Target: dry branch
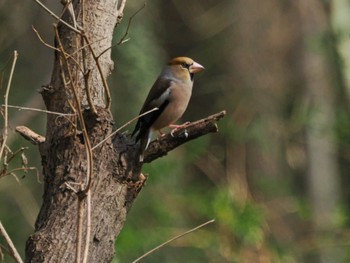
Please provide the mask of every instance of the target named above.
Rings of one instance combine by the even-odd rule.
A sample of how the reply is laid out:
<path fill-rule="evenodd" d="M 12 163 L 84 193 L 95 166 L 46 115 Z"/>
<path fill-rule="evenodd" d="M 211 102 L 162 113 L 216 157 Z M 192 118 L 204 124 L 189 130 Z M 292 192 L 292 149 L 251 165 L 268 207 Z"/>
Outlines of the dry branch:
<path fill-rule="evenodd" d="M 79 34 L 81 33 L 80 30 L 77 29 L 69 24 L 65 21 L 63 20 L 53 12 L 41 2 L 38 0 L 34 0 L 37 4 L 41 6 L 46 12 L 59 21 L 65 25 L 73 31 Z"/>
<path fill-rule="evenodd" d="M 4 112 L 4 127 L 2 137 L 2 143 L 0 149 L 0 158 L 3 158 L 3 155 L 7 140 L 8 132 L 8 101 L 9 93 L 15 68 L 18 55 L 18 53 L 15 49 L 14 53 L 13 62 L 12 64 L 8 82 L 4 98 L 5 99 Z"/>
<path fill-rule="evenodd" d="M 132 262 L 132 263 L 136 263 L 140 261 L 142 259 L 151 254 L 157 250 L 174 241 L 180 238 L 197 230 L 205 226 L 214 222 L 215 222 L 215 219 L 212 219 L 208 221 L 183 233 L 172 238 L 156 247 L 147 252 Z"/>
<path fill-rule="evenodd" d="M 45 137 L 42 136 L 36 133 L 29 128 L 25 126 L 17 126 L 16 128 L 16 132 L 17 132 L 23 137 L 27 140 L 34 144 L 34 145 L 38 145 L 38 144 L 46 142 L 45 141 Z"/>
<path fill-rule="evenodd" d="M 9 251 L 11 255 L 15 260 L 18 263 L 23 263 L 23 262 L 17 250 L 12 241 L 8 235 L 0 220 L 0 233 L 4 238 L 9 247 Z"/>

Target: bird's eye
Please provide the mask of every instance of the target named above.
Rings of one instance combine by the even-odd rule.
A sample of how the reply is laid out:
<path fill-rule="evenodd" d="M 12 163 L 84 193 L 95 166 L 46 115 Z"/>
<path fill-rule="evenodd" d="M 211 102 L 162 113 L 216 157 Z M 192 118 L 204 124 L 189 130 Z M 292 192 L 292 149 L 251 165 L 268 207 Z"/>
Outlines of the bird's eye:
<path fill-rule="evenodd" d="M 187 63 L 183 62 L 182 64 L 181 62 L 181 66 L 184 68 L 189 68 L 189 65 Z"/>

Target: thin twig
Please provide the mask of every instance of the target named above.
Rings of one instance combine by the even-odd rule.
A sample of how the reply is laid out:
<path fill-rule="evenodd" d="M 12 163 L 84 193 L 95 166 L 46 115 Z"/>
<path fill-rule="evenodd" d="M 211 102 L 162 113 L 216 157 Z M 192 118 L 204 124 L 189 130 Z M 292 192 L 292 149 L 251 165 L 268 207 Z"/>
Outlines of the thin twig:
<path fill-rule="evenodd" d="M 25 110 L 39 112 L 50 114 L 62 116 L 73 116 L 77 114 L 73 113 L 63 113 L 51 111 L 40 109 L 33 108 L 27 107 L 17 106 L 11 105 L 7 105 L 7 107 L 10 108 L 14 108 L 20 110 Z M 6 105 L 2 104 L 2 107 L 5 107 Z"/>
<path fill-rule="evenodd" d="M 157 250 L 166 245 L 180 238 L 197 230 L 209 224 L 214 222 L 215 220 L 216 219 L 212 219 L 200 225 L 185 232 L 179 235 L 174 237 L 167 241 L 163 243 L 151 250 L 144 254 L 143 255 L 132 262 L 133 263 L 139 262 L 139 261 Z"/>
<path fill-rule="evenodd" d="M 145 8 L 146 4 L 146 1 L 143 6 L 139 9 L 129 18 L 127 28 L 123 36 L 117 44 L 112 45 L 101 52 L 97 57 L 97 59 L 99 58 L 105 53 L 109 50 L 118 45 L 124 44 L 126 42 L 130 40 L 131 39 L 125 39 L 129 33 L 129 29 L 131 25 L 131 23 L 133 19 L 141 10 Z M 122 8 L 124 9 L 123 3 L 121 3 L 121 5 L 120 9 Z M 120 14 L 119 10 L 118 13 Z M 126 0 L 122 0 L 124 1 Z M 125 3 L 124 4 L 125 6 Z M 118 16 L 119 18 L 119 15 Z"/>
<path fill-rule="evenodd" d="M 6 144 L 8 135 L 8 100 L 10 88 L 13 76 L 16 63 L 18 55 L 18 52 L 15 50 L 11 69 L 7 86 L 4 98 L 5 99 L 4 110 L 4 128 L 3 133 L 2 144 L 0 150 L 0 158 L 2 158 Z"/>
<path fill-rule="evenodd" d="M 88 172 L 87 177 L 87 183 L 86 187 L 82 191 L 85 195 L 86 193 L 90 187 L 92 171 L 93 171 L 93 158 L 92 154 L 91 143 L 88 135 L 80 103 L 80 100 L 75 86 L 74 85 L 72 74 L 68 63 L 66 55 L 65 57 L 65 52 L 56 27 L 55 28 L 56 35 L 60 50 L 62 50 L 63 57 L 62 55 L 62 57 L 68 72 L 70 82 L 77 109 L 78 117 L 80 123 L 83 136 L 87 151 L 87 154 L 88 158 L 87 158 L 89 174 Z"/>
<path fill-rule="evenodd" d="M 23 262 L 18 252 L 11 239 L 7 233 L 0 220 L 0 232 L 2 236 L 3 236 L 5 240 L 8 245 L 10 252 L 10 253 L 13 257 L 17 263 L 23 263 Z"/>
<path fill-rule="evenodd" d="M 99 59 L 96 55 L 86 35 L 84 33 L 83 36 L 87 44 L 95 62 L 102 80 L 103 85 L 106 95 L 105 93 L 106 99 L 106 108 L 109 109 L 111 104 L 111 100 L 110 91 L 108 85 L 108 84 L 104 75 L 100 64 L 98 59 Z"/>
<path fill-rule="evenodd" d="M 118 18 L 123 16 L 123 11 L 125 7 L 126 1 L 127 0 L 122 0 L 122 1 L 118 10 Z"/>
<path fill-rule="evenodd" d="M 67 8 L 69 13 L 70 13 L 71 16 L 73 21 L 74 28 L 77 28 L 77 24 L 76 17 L 74 12 L 73 3 L 72 5 L 72 0 L 68 1 L 67 2 L 65 8 Z"/>
<path fill-rule="evenodd" d="M 80 263 L 81 261 L 81 250 L 82 236 L 83 216 L 84 212 L 83 201 L 85 200 L 79 197 L 78 198 L 78 209 L 77 228 L 77 234 L 76 253 L 75 261 L 76 263 Z"/>
<path fill-rule="evenodd" d="M 82 73 L 84 73 L 84 71 L 81 67 L 78 62 L 73 56 L 80 51 L 85 49 L 89 45 L 84 45 L 82 46 L 71 54 L 66 54 L 66 56 L 74 61 L 76 66 L 79 68 Z M 42 42 L 43 45 L 58 52 L 62 52 L 58 48 L 51 45 L 46 42 L 45 41 L 41 36 L 37 30 L 36 30 L 34 26 L 32 26 L 33 31 L 35 32 L 40 42 Z M 93 44 L 97 43 L 106 39 L 106 37 L 104 37 L 102 38 L 97 40 L 92 43 Z"/>
<path fill-rule="evenodd" d="M 70 89 L 69 88 L 68 85 L 69 85 L 66 78 L 66 74 L 65 74 L 64 70 L 60 70 L 60 75 L 63 82 L 63 85 L 66 90 Z M 67 98 L 67 102 L 71 110 L 76 114 L 76 110 L 73 104 L 72 103 L 70 98 Z M 70 122 L 75 129 L 76 129 L 76 120 L 77 116 L 75 115 L 72 117 L 75 119 Z M 64 65 L 63 64 L 62 59 L 58 59 L 59 65 L 61 69 L 64 69 Z M 54 28 L 56 28 L 58 26 L 54 24 Z"/>
<path fill-rule="evenodd" d="M 22 147 L 18 149 L 14 152 L 11 152 L 11 156 L 7 159 L 7 163 L 10 163 L 19 153 L 23 153 L 24 151 L 28 149 L 28 147 Z"/>
<path fill-rule="evenodd" d="M 90 69 L 87 69 L 87 64 L 86 66 L 87 60 L 86 50 L 84 47 L 81 51 L 82 53 L 81 58 L 82 56 L 83 70 L 83 76 L 85 84 L 85 86 L 87 101 L 89 105 L 91 111 L 96 115 L 97 115 L 97 111 L 95 106 L 92 100 L 92 98 L 90 90 L 89 79 L 91 71 Z M 84 1 L 81 1 L 81 23 L 83 29 L 84 27 L 85 18 L 84 5 Z M 85 46 L 85 40 L 83 36 L 80 37 L 80 42 L 81 46 Z"/>
<path fill-rule="evenodd" d="M 92 98 L 90 90 L 89 82 L 90 70 L 87 70 L 86 74 L 85 72 L 84 74 L 84 78 L 86 93 L 87 100 L 90 108 L 93 113 L 96 114 L 97 114 L 97 111 L 95 106 L 92 100 Z M 84 70 L 86 69 L 85 60 L 85 55 L 83 55 Z"/>
<path fill-rule="evenodd" d="M 37 177 L 38 175 L 38 171 L 36 167 L 18 167 L 20 168 L 15 168 L 10 171 L 6 172 L 6 174 L 1 174 L 0 176 L 2 177 L 10 175 L 14 175 L 17 178 L 15 174 L 15 172 L 22 171 L 26 173 L 26 172 L 31 171 L 36 171 L 37 173 Z M 18 178 L 17 181 L 18 182 L 19 182 Z"/>
<path fill-rule="evenodd" d="M 41 6 L 44 10 L 52 16 L 65 25 L 73 31 L 79 34 L 81 34 L 81 31 L 67 23 L 67 22 L 63 20 L 53 12 L 41 2 L 38 0 L 34 0 L 37 4 Z"/>
<path fill-rule="evenodd" d="M 40 41 L 41 42 L 46 46 L 49 47 L 49 48 L 59 52 L 61 51 L 57 48 L 51 45 L 44 41 L 40 34 L 39 33 L 32 24 L 32 29 L 36 34 L 38 38 Z"/>
<path fill-rule="evenodd" d="M 145 2 L 142 7 L 135 12 L 129 19 L 128 23 L 127 28 L 123 36 L 120 40 L 117 45 L 120 45 L 126 42 L 125 38 L 127 37 L 129 33 L 129 29 L 132 21 L 135 16 L 142 10 L 146 7 L 146 2 Z"/>
<path fill-rule="evenodd" d="M 86 227 L 85 247 L 84 250 L 83 259 L 82 263 L 84 263 L 88 262 L 88 255 L 90 243 L 91 229 L 91 192 L 90 188 L 87 192 L 86 200 L 87 206 L 86 211 L 87 209 Z"/>
<path fill-rule="evenodd" d="M 149 113 L 160 109 L 156 107 L 146 112 L 135 117 L 120 127 L 115 131 L 110 134 L 105 138 L 94 146 L 92 147 L 92 151 L 93 150 L 99 146 L 111 137 L 127 126 L 131 124 L 132 122 Z"/>
<path fill-rule="evenodd" d="M 62 52 L 62 58 L 67 70 L 74 99 L 76 104 L 79 122 L 81 127 L 84 140 L 86 148 L 88 168 L 87 169 L 87 173 L 86 186 L 82 188 L 78 195 L 84 196 L 88 193 L 90 189 L 91 181 L 93 170 L 93 157 L 90 140 L 88 136 L 86 127 L 80 103 L 80 99 L 79 99 L 76 88 L 74 85 L 72 74 L 65 53 L 61 40 L 58 33 L 57 27 L 55 27 L 55 32 L 57 40 L 59 47 Z M 76 250 L 76 263 L 80 263 L 81 250 L 82 236 L 82 219 L 78 219 L 78 228 Z M 79 197 L 78 205 L 79 207 L 79 216 L 80 218 L 83 208 L 83 197 Z M 90 236 L 90 233 L 87 233 L 86 236 Z"/>

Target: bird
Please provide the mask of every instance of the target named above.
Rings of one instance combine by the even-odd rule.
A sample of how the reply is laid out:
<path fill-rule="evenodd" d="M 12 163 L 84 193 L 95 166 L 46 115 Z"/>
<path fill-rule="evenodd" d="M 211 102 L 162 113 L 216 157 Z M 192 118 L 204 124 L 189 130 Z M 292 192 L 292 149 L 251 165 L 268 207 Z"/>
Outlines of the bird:
<path fill-rule="evenodd" d="M 203 71 L 204 67 L 189 57 L 175 57 L 168 62 L 151 88 L 141 109 L 139 115 L 141 115 L 156 108 L 157 109 L 140 117 L 139 117 L 132 135 L 133 138 L 136 134 L 135 144 L 140 141 L 139 161 L 143 163 L 144 153 L 150 142 L 152 134 L 158 130 L 162 136 L 161 129 L 168 126 L 175 129 L 173 131 L 184 126 L 172 124 L 177 121 L 184 113 L 188 105 L 192 92 L 194 78 L 194 74 Z"/>

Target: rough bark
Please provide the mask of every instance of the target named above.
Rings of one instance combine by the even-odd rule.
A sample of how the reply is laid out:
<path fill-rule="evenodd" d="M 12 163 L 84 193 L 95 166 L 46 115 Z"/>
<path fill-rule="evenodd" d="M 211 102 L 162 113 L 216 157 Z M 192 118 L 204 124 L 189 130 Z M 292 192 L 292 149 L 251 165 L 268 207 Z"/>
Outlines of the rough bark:
<path fill-rule="evenodd" d="M 83 1 L 73 1 L 77 24 L 83 27 L 86 38 L 59 22 L 57 27 L 56 46 L 60 51 L 56 51 L 51 83 L 43 88 L 42 95 L 48 110 L 72 115 L 58 116 L 54 114 L 48 114 L 46 136 L 37 142 L 42 159 L 44 182 L 43 203 L 35 225 L 35 232 L 29 237 L 26 247 L 26 262 L 77 262 L 76 254 L 78 237 L 79 213 L 81 211 L 82 227 L 81 249 L 83 254 L 87 227 L 87 189 L 91 194 L 91 232 L 89 244 L 88 262 L 110 262 L 114 254 L 114 241 L 123 227 L 127 213 L 146 179 L 141 172 L 142 164 L 138 162 L 137 150 L 129 135 L 117 134 L 93 150 L 89 149 L 89 145 L 94 146 L 108 136 L 113 131 L 113 118 L 106 102 L 106 90 L 92 53 L 87 44 L 90 43 L 95 55 L 104 54 L 98 59 L 102 73 L 105 78 L 110 74 L 113 64 L 110 58 L 110 49 L 113 30 L 120 17 L 117 0 L 103 1 L 87 0 Z M 218 131 L 215 122 L 225 114 L 221 113 L 218 117 L 213 117 L 188 126 L 189 137 L 176 136 L 176 137 L 167 136 L 158 142 L 153 143 L 146 155 L 146 161 L 150 162 L 170 150 L 187 141 L 204 134 Z M 93 168 L 90 187 L 88 182 L 89 164 L 89 150 L 92 154 Z M 66 9 L 62 19 L 73 25 L 72 15 Z M 89 89 L 92 103 L 89 102 L 86 90 Z M 75 92 L 79 96 L 75 99 Z"/>

